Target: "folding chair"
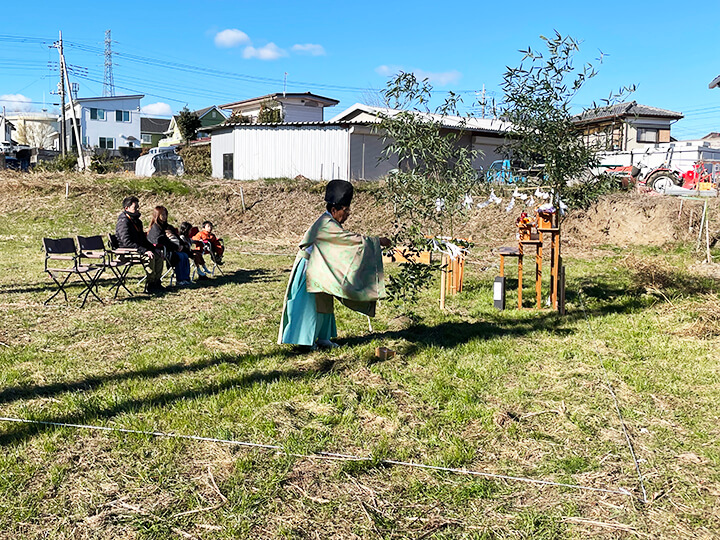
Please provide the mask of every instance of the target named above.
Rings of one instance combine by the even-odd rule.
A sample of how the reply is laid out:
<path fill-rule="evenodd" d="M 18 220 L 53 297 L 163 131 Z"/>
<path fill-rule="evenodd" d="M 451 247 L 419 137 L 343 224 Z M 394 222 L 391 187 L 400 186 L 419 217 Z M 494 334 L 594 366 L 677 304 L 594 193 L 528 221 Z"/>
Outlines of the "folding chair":
<path fill-rule="evenodd" d="M 133 294 L 127 287 L 125 283 L 130 269 L 135 266 L 144 264 L 141 253 L 135 249 L 129 248 L 120 248 L 116 234 L 109 233 L 108 235 L 110 260 L 116 264 L 113 271 L 117 278 L 116 283 L 111 287 L 111 291 L 115 288 L 114 300 L 118 295 L 121 287 L 127 291 L 132 297 Z"/>
<path fill-rule="evenodd" d="M 214 277 L 216 269 L 221 275 L 225 275 L 221 267 L 218 263 L 218 259 L 212 248 L 212 243 L 200 240 L 193 240 L 193 242 L 203 256 L 209 256 L 212 263 L 212 267 L 209 271 L 210 275 Z M 197 276 L 197 266 L 196 263 L 193 267 L 192 277 Z M 217 239 L 223 248 L 224 253 L 224 243 L 222 239 Z"/>
<path fill-rule="evenodd" d="M 79 251 L 79 256 L 81 259 L 85 258 L 97 261 L 96 265 L 101 265 L 105 268 L 109 268 L 115 277 L 115 282 L 110 290 L 116 287 L 118 282 L 123 281 L 120 274 L 129 263 L 114 257 L 111 251 L 106 249 L 104 241 L 100 235 L 85 237 L 79 235 L 76 237 Z M 116 290 L 115 298 L 118 296 Z"/>
<path fill-rule="evenodd" d="M 65 238 L 57 239 L 43 238 L 43 245 L 45 253 L 44 270 L 58 286 L 58 290 L 44 302 L 45 306 L 62 291 L 66 302 L 68 301 L 65 287 L 72 275 L 77 275 L 86 287 L 77 296 L 83 296 L 81 309 L 85 304 L 90 293 L 99 301 L 103 302 L 93 289 L 104 270 L 104 266 L 91 264 L 87 265 L 82 264 L 76 248 L 73 238 Z M 55 267 L 56 264 L 60 266 L 59 261 L 64 261 L 71 265 L 60 267 Z M 60 282 L 58 278 L 64 274 L 65 278 Z M 53 267 L 48 265 L 52 260 Z"/>
<path fill-rule="evenodd" d="M 162 255 L 165 262 L 166 268 L 165 272 L 161 276 L 160 281 L 164 280 L 169 274 L 170 276 L 168 286 L 172 287 L 173 280 L 175 277 L 174 268 L 171 264 L 170 257 L 171 259 L 172 253 L 164 245 L 162 248 Z M 138 281 L 138 286 L 147 280 L 147 274 Z"/>

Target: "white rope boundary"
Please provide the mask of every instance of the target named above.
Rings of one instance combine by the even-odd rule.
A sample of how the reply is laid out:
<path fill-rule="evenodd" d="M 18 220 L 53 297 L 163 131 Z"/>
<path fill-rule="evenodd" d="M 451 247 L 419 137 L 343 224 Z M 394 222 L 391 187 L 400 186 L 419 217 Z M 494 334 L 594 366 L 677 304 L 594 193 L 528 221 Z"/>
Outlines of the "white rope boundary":
<path fill-rule="evenodd" d="M 594 344 L 595 352 L 602 367 L 606 385 L 614 401 L 614 406 L 622 428 L 630 453 L 632 457 L 642 493 L 642 503 L 648 503 L 646 488 L 644 484 L 644 480 L 629 432 L 619 406 L 619 401 L 612 385 L 609 379 L 609 375 L 602 356 L 597 346 L 597 341 L 584 304 L 582 290 L 580 290 L 578 296 L 580 300 L 580 305 L 592 339 Z"/>
<path fill-rule="evenodd" d="M 347 461 L 373 462 L 373 458 L 328 452 L 317 452 L 313 454 L 303 454 L 286 451 L 282 446 L 183 434 L 138 430 L 124 428 L 44 421 L 10 417 L 0 417 L 0 421 L 17 423 L 30 424 L 130 434 L 190 440 L 208 442 L 276 451 L 291 457 L 310 459 L 325 459 Z M 622 488 L 616 489 L 600 488 L 589 486 L 556 482 L 509 475 L 496 474 L 466 469 L 435 466 L 413 462 L 409 462 L 387 459 L 377 460 L 377 464 L 391 465 L 430 470 L 527 483 L 540 485 L 551 486 L 633 497 L 632 491 Z"/>

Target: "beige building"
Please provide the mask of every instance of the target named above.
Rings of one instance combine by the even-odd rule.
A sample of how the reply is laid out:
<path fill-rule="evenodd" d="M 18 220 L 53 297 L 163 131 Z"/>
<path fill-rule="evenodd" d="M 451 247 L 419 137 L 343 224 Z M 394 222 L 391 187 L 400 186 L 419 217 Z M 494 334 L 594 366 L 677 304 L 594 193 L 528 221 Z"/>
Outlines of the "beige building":
<path fill-rule="evenodd" d="M 586 111 L 575 118 L 575 123 L 583 133 L 588 144 L 600 151 L 627 151 L 647 148 L 660 143 L 667 143 L 672 141 L 671 132 L 671 125 L 683 117 L 682 113 L 662 109 L 644 105 L 640 105 L 634 102 L 622 103 L 594 109 Z"/>
<path fill-rule="evenodd" d="M 7 119 L 13 126 L 11 134 L 12 140 L 21 145 L 26 145 L 31 147 L 57 150 L 59 147 L 59 131 L 60 125 L 58 115 L 46 112 L 14 112 L 5 114 Z"/>

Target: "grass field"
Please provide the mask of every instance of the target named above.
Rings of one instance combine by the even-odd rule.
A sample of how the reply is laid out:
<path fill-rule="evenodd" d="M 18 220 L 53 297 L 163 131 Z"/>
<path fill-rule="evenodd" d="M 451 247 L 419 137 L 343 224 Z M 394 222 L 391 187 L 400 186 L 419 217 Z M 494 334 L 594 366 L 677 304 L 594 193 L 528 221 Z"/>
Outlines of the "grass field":
<path fill-rule="evenodd" d="M 498 268 L 468 263 L 464 293 L 448 299 L 447 312 L 438 311 L 437 288 L 425 293 L 416 308 L 383 304 L 370 332 L 366 319 L 338 306 L 339 351 L 302 352 L 274 344 L 296 237 L 273 249 L 278 255 L 248 255 L 271 251 L 264 240 L 227 238 L 226 276 L 157 297 L 138 294 L 109 302 L 106 283 L 99 288 L 105 304 L 90 300 L 83 310 L 75 298 L 42 305 L 53 289 L 42 269 L 41 237 L 110 232 L 116 195 L 124 190 L 113 183 L 106 196 L 68 198 L 57 189 L 2 193 L 17 203 L 0 212 L 0 416 L 36 420 L 191 435 L 282 447 L 283 451 L 111 431 L 0 422 L 0 538 L 14 538 L 711 538 L 720 536 L 720 351 L 720 282 L 689 269 L 695 255 L 682 244 L 659 248 L 597 247 L 589 257 L 567 253 L 567 316 L 547 311 L 493 310 L 491 285 Z M 629 490 L 626 495 L 390 465 L 386 459 L 618 491 Z M 648 498 L 644 503 L 641 485 L 608 384 L 613 388 L 636 454 Z M 186 186 L 124 186 L 149 193 L 187 196 Z M 317 451 L 369 457 L 363 461 L 320 459 Z M 378 362 L 372 353 L 381 344 L 399 352 L 393 359 Z M 477 245 L 472 256 L 488 253 L 489 246 Z"/>

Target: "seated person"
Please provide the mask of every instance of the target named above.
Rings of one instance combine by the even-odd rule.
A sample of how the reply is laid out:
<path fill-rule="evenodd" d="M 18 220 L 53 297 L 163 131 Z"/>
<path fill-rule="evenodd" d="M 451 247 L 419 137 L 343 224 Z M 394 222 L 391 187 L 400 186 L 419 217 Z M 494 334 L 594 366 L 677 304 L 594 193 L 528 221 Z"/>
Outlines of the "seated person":
<path fill-rule="evenodd" d="M 202 255 L 204 244 L 202 241 L 196 241 L 192 238 L 199 233 L 199 229 L 186 221 L 181 223 L 179 229 L 179 234 L 181 241 L 188 246 L 190 256 L 194 263 L 198 272 L 199 280 L 207 279 L 204 259 Z"/>
<path fill-rule="evenodd" d="M 136 196 L 128 196 L 123 201 L 123 211 L 119 214 L 116 225 L 116 234 L 120 248 L 131 249 L 136 251 L 142 256 L 143 264 L 147 276 L 145 288 L 145 292 L 156 293 L 165 290 L 160 281 L 162 273 L 163 263 L 163 257 L 155 251 L 155 246 L 148 241 L 140 219 L 139 200 Z"/>
<path fill-rule="evenodd" d="M 185 286 L 190 284 L 189 248 L 186 248 L 180 239 L 179 231 L 167 222 L 168 212 L 164 206 L 156 206 L 153 212 L 147 239 L 159 249 L 164 248 L 169 255 L 168 262 L 175 270 L 178 286 Z"/>
<path fill-rule="evenodd" d="M 196 235 L 191 238 L 195 241 L 200 241 L 210 245 L 208 246 L 212 252 L 216 264 L 223 265 L 222 258 L 224 251 L 224 247 L 221 242 L 213 233 L 213 224 L 209 221 L 204 221 L 202 227 L 202 228 Z M 203 271 L 208 272 L 207 268 L 203 266 Z"/>

